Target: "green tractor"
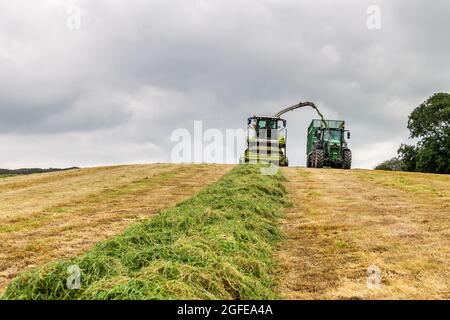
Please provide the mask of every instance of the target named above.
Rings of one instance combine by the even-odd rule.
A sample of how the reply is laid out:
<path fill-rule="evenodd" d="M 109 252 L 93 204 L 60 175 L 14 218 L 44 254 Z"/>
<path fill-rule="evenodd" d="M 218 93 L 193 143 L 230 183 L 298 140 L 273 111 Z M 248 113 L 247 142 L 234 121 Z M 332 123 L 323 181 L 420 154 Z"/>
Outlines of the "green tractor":
<path fill-rule="evenodd" d="M 351 169 L 352 155 L 345 139 L 345 133 L 347 133 L 347 139 L 350 139 L 350 132 L 345 129 L 345 122 L 341 120 L 324 120 L 314 119 L 311 123 L 308 129 L 307 140 L 307 167 L 321 168 L 325 166 L 336 168 Z"/>

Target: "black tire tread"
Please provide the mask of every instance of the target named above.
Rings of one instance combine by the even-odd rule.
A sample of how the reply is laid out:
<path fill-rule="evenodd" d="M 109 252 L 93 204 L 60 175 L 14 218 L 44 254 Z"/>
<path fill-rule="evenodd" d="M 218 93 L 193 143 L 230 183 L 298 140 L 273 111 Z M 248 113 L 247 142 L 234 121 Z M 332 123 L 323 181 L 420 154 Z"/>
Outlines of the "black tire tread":
<path fill-rule="evenodd" d="M 352 154 L 350 150 L 344 150 L 343 154 L 343 158 L 342 167 L 344 169 L 351 169 L 352 158 Z"/>
<path fill-rule="evenodd" d="M 324 162 L 324 151 L 321 149 L 316 149 L 314 152 L 314 156 L 313 158 L 314 164 L 313 164 L 315 168 L 323 168 Z"/>

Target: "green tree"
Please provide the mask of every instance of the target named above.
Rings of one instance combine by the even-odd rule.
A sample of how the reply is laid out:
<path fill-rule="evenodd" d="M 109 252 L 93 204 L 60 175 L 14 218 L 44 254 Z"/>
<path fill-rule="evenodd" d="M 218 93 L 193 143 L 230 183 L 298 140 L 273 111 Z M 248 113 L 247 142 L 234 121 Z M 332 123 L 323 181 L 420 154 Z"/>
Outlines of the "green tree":
<path fill-rule="evenodd" d="M 403 144 L 401 144 L 401 145 L 397 152 L 402 163 L 402 170 L 407 171 L 418 171 L 416 170 L 417 164 L 417 159 L 416 161 L 417 155 L 417 148 L 414 146 Z"/>
<path fill-rule="evenodd" d="M 408 122 L 408 128 L 410 131 L 410 137 L 419 139 L 417 146 L 401 145 L 398 152 L 400 158 L 404 164 L 407 171 L 413 171 L 437 173 L 450 173 L 450 93 L 436 93 L 413 111 L 409 117 Z"/>

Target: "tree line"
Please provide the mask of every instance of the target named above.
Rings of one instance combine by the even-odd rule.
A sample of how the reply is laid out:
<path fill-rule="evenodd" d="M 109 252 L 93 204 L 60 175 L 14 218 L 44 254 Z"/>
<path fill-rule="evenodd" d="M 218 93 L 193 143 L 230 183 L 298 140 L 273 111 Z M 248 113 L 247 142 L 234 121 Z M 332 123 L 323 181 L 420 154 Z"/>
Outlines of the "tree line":
<path fill-rule="evenodd" d="M 0 169 L 0 175 L 24 175 L 38 173 L 43 173 L 61 171 L 71 170 L 76 169 L 80 169 L 77 167 L 73 167 L 69 168 L 50 168 L 46 169 L 38 168 L 31 168 L 11 169 Z"/>
<path fill-rule="evenodd" d="M 408 171 L 415 172 L 440 173 L 446 174 L 450 173 L 450 93 L 436 93 L 416 108 L 413 111 L 409 116 L 407 126 L 410 132 L 410 138 L 417 139 L 417 143 L 414 145 L 401 144 L 397 152 L 397 156 L 383 162 L 375 167 L 376 170 Z"/>

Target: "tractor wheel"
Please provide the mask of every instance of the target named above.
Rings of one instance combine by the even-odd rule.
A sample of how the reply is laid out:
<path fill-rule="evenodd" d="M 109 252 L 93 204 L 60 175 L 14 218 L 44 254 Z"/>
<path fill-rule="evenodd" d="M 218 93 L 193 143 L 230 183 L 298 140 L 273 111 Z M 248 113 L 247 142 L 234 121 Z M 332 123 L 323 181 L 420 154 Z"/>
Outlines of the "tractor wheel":
<path fill-rule="evenodd" d="M 312 160 L 311 162 L 312 155 L 308 155 L 307 158 L 307 165 L 306 163 L 307 168 L 313 167 L 312 166 Z"/>
<path fill-rule="evenodd" d="M 351 167 L 352 158 L 352 154 L 350 150 L 344 150 L 343 155 L 343 159 L 342 168 L 345 169 L 350 169 Z"/>
<path fill-rule="evenodd" d="M 324 164 L 324 151 L 321 149 L 316 149 L 314 152 L 314 158 L 313 156 L 314 166 L 316 168 L 322 168 Z"/>

